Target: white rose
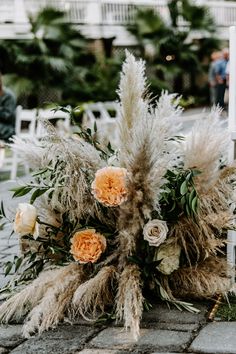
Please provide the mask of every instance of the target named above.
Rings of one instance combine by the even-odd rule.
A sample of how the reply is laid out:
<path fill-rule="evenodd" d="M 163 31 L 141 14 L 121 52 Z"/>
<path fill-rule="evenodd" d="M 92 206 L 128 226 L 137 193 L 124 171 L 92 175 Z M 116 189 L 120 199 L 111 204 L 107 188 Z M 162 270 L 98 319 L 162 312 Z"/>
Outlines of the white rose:
<path fill-rule="evenodd" d="M 181 249 L 179 245 L 173 244 L 163 244 L 158 250 L 155 259 L 158 260 L 162 260 L 160 264 L 157 266 L 158 270 L 164 274 L 168 275 L 179 268 L 179 264 Z"/>
<path fill-rule="evenodd" d="M 152 246 L 157 247 L 164 242 L 167 236 L 168 230 L 168 228 L 166 222 L 161 220 L 155 219 L 150 221 L 144 226 L 143 230 L 144 240 L 148 241 L 149 245 Z"/>
<path fill-rule="evenodd" d="M 15 218 L 14 227 L 14 231 L 20 235 L 21 236 L 23 236 L 28 234 L 32 234 L 35 240 L 37 238 L 39 234 L 39 225 L 36 221 L 37 217 L 37 212 L 36 208 L 32 205 L 27 203 L 19 203 L 18 206 Z"/>

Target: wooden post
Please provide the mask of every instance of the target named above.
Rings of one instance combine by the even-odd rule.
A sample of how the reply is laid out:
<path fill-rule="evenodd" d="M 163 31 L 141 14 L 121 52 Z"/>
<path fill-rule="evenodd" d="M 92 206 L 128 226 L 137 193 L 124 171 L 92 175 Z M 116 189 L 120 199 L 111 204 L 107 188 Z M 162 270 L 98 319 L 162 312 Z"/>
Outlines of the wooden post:
<path fill-rule="evenodd" d="M 229 69 L 229 102 L 228 123 L 228 127 L 231 134 L 231 140 L 229 148 L 228 157 L 228 164 L 232 163 L 235 159 L 235 153 L 236 131 L 236 26 L 231 26 L 229 32 L 230 36 L 229 51 L 230 68 Z M 235 283 L 235 259 L 236 237 L 236 231 L 230 230 L 228 233 L 227 256 L 227 260 L 229 265 L 231 269 L 230 274 L 233 283 Z"/>

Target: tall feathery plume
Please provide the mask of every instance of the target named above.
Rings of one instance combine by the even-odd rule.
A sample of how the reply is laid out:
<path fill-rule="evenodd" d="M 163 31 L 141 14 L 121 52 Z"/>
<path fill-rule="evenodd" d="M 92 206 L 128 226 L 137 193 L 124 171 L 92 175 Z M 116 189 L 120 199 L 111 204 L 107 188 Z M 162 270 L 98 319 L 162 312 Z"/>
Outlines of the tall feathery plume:
<path fill-rule="evenodd" d="M 35 139 L 23 139 L 19 137 L 15 136 L 11 139 L 12 143 L 9 145 L 14 153 L 16 153 L 21 162 L 25 163 L 31 168 L 34 170 L 38 170 L 42 168 L 42 167 L 45 163 L 42 158 L 44 155 L 45 150 L 43 145 L 45 145 L 43 143 Z M 49 162 L 48 160 L 47 163 Z"/>
<path fill-rule="evenodd" d="M 121 105 L 120 136 L 120 153 L 119 155 L 121 163 L 128 171 L 128 187 L 130 195 L 128 202 L 121 206 L 120 221 L 120 240 L 123 256 L 121 257 L 125 258 L 135 250 L 136 244 L 136 238 L 143 226 L 145 218 L 149 218 L 151 212 L 157 205 L 159 193 L 164 180 L 163 177 L 170 163 L 171 155 L 169 153 L 173 145 L 168 139 L 173 133 L 173 126 L 177 128 L 178 124 L 177 119 L 180 113 L 173 102 L 175 96 L 163 93 L 155 109 L 150 105 L 148 99 L 145 99 L 146 89 L 146 80 L 144 74 L 144 61 L 135 61 L 134 56 L 127 52 L 127 57 L 123 67 L 123 71 L 121 77 L 119 93 Z"/>
<path fill-rule="evenodd" d="M 40 334 L 44 331 L 47 331 L 48 329 L 56 327 L 60 321 L 64 320 L 65 316 L 69 316 L 71 306 L 71 302 L 75 291 L 79 284 L 81 284 L 85 279 L 85 275 L 82 266 L 75 263 L 72 263 L 66 267 L 63 267 L 60 272 L 47 290 L 42 298 L 37 305 L 31 311 L 27 317 L 26 322 L 23 327 L 23 334 L 26 338 L 36 332 Z"/>
<path fill-rule="evenodd" d="M 114 292 L 114 283 L 117 279 L 117 274 L 115 266 L 105 266 L 92 278 L 88 280 L 84 283 L 79 286 L 75 292 L 73 298 L 73 309 L 75 314 L 79 313 L 81 316 L 87 320 L 94 320 L 99 314 L 104 312 L 105 305 L 112 305 L 114 298 L 113 290 Z"/>
<path fill-rule="evenodd" d="M 120 208 L 120 214 L 118 224 L 119 234 L 118 238 L 120 255 L 118 268 L 122 272 L 127 266 L 129 262 L 128 257 L 139 251 L 138 248 L 145 220 L 150 218 L 151 212 L 158 204 L 158 198 L 164 179 L 163 177 L 170 163 L 170 141 L 168 141 L 173 127 L 173 120 L 178 116 L 178 112 L 172 106 L 173 97 L 163 94 L 156 108 L 152 107 L 149 103 L 146 90 L 146 79 L 144 75 L 144 61 L 136 61 L 132 54 L 128 53 L 122 70 L 119 92 L 121 107 L 121 116 L 119 132 L 120 138 L 120 153 L 119 155 L 122 167 L 126 168 L 128 172 L 127 182 L 129 193 L 128 200 Z M 140 319 L 137 313 L 142 314 L 142 301 L 135 301 L 128 312 L 129 301 L 123 296 L 124 292 L 121 287 L 126 285 L 121 281 L 126 273 L 122 273 L 119 285 L 119 290 L 117 298 L 117 310 L 121 319 L 122 313 L 127 327 L 131 327 L 132 332 L 137 334 L 138 323 Z M 130 276 L 133 280 L 134 284 L 129 290 L 131 298 L 136 299 L 139 291 L 141 292 L 140 283 L 136 267 L 130 267 L 129 272 Z M 169 115 L 163 114 L 165 108 Z M 130 320 L 131 317 L 136 320 Z"/>
<path fill-rule="evenodd" d="M 223 127 L 223 123 L 220 117 L 220 110 L 217 108 L 213 108 L 209 115 L 204 119 L 198 120 L 195 124 L 190 134 L 187 138 L 183 153 L 184 153 L 184 168 L 196 168 L 202 173 L 194 179 L 198 189 L 198 192 L 205 191 L 216 181 L 219 175 L 220 158 L 224 156 L 229 142 L 229 132 Z"/>
<path fill-rule="evenodd" d="M 124 324 L 126 329 L 130 328 L 133 336 L 134 340 L 137 340 L 139 336 L 139 326 L 142 315 L 143 298 L 142 291 L 141 276 L 140 271 L 137 265 L 128 265 L 123 271 L 120 276 L 118 288 L 117 299 L 117 320 L 125 320 Z"/>
<path fill-rule="evenodd" d="M 78 288 L 79 284 L 86 280 L 86 276 L 81 265 L 74 263 L 64 267 L 45 271 L 40 274 L 39 277 L 21 291 L 9 299 L 0 306 L 0 323 L 7 323 L 12 320 L 19 321 L 28 313 L 28 316 L 23 327 L 23 335 L 27 337 L 36 332 L 41 333 L 46 330 L 55 326 L 67 316 L 69 316 L 71 308 L 71 301 L 75 291 Z"/>
<path fill-rule="evenodd" d="M 60 268 L 56 268 L 42 272 L 37 279 L 34 280 L 31 284 L 26 287 L 21 291 L 13 296 L 5 302 L 0 306 L 0 323 L 7 323 L 13 320 L 17 322 L 21 320 L 24 316 L 36 306 L 50 287 L 57 277 L 61 270 Z"/>

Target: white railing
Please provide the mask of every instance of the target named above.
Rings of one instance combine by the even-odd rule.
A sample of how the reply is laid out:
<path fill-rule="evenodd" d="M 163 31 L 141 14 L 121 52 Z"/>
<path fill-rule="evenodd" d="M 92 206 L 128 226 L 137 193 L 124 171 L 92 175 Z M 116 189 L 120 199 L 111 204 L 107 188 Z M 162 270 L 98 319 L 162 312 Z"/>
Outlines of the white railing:
<path fill-rule="evenodd" d="M 152 8 L 164 18 L 168 23 L 170 20 L 167 6 L 168 0 L 0 0 L 0 32 L 0 37 L 4 38 L 1 34 L 4 31 L 3 24 L 11 22 L 15 25 L 15 33 L 19 32 L 19 25 L 23 26 L 27 21 L 27 15 L 36 13 L 42 8 L 46 6 L 51 6 L 67 12 L 67 17 L 69 22 L 77 24 L 84 28 L 84 34 L 91 32 L 94 36 L 99 31 L 97 26 L 104 27 L 109 34 L 115 34 L 119 36 L 119 32 L 110 33 L 108 28 L 120 28 L 124 32 L 126 24 L 133 24 L 137 8 Z M 222 33 L 226 27 L 236 24 L 236 2 L 230 1 L 195 0 L 195 3 L 206 4 L 217 25 Z M 178 23 L 182 26 L 187 26 L 188 24 L 180 19 Z M 24 27 L 22 31 L 27 31 L 28 27 Z M 90 31 L 93 27 L 93 32 Z M 85 31 L 87 27 L 89 30 Z"/>
<path fill-rule="evenodd" d="M 167 0 L 66 0 L 21 0 L 24 7 L 25 12 L 33 14 L 37 12 L 41 8 L 49 5 L 68 12 L 68 18 L 72 23 L 91 24 L 103 24 L 123 25 L 134 22 L 135 14 L 137 7 L 141 7 L 152 8 L 159 13 L 166 19 L 168 18 Z M 236 24 L 236 3 L 232 1 L 213 1 L 209 0 L 204 2 L 209 8 L 211 14 L 219 26 L 228 26 Z M 19 0 L 0 0 L 0 23 L 7 22 L 21 22 L 15 9 Z M 201 1 L 194 1 L 197 3 Z"/>
<path fill-rule="evenodd" d="M 0 22 L 14 22 L 15 19 L 14 14 L 14 0 L 8 0 L 6 1 L 0 1 Z"/>

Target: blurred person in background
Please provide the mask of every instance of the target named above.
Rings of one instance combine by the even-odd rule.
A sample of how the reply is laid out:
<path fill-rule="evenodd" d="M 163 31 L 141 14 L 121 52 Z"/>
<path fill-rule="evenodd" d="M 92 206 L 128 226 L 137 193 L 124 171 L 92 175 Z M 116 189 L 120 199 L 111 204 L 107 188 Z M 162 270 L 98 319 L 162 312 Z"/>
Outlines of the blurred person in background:
<path fill-rule="evenodd" d="M 210 97 L 211 105 L 215 105 L 216 103 L 217 94 L 216 93 L 216 85 L 217 85 L 215 72 L 215 68 L 217 61 L 223 58 L 223 56 L 221 51 L 214 51 L 211 55 L 211 61 L 208 74 L 208 79 L 210 90 Z"/>
<path fill-rule="evenodd" d="M 15 122 L 16 116 L 15 118 L 16 108 L 16 100 L 15 96 L 11 90 L 10 89 L 3 86 L 2 74 L 0 71 L 0 144 L 4 146 L 4 142 L 8 142 L 10 137 L 15 134 Z"/>
<path fill-rule="evenodd" d="M 222 108 L 224 108 L 224 100 L 227 81 L 227 74 L 226 72 L 227 66 L 229 59 L 229 50 L 228 48 L 224 48 L 222 52 L 223 56 L 223 58 L 216 61 L 214 71 L 215 71 L 216 85 L 216 104 L 217 104 Z"/>

